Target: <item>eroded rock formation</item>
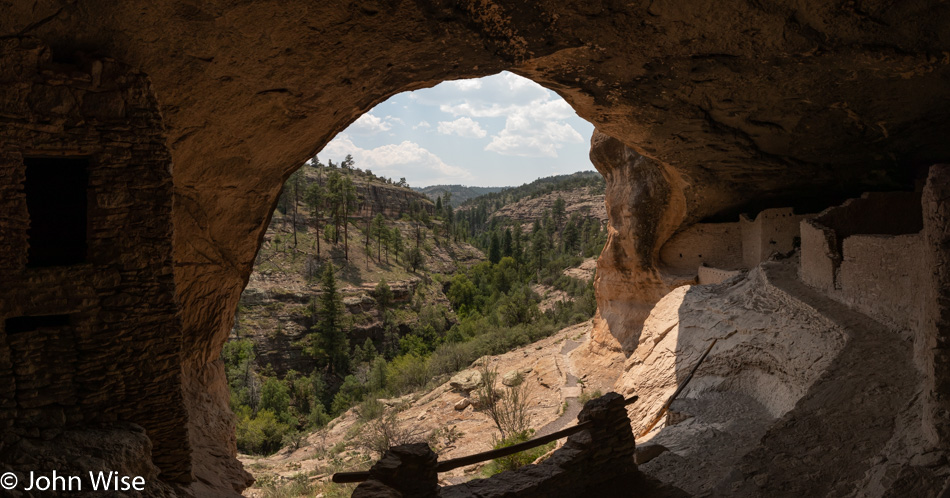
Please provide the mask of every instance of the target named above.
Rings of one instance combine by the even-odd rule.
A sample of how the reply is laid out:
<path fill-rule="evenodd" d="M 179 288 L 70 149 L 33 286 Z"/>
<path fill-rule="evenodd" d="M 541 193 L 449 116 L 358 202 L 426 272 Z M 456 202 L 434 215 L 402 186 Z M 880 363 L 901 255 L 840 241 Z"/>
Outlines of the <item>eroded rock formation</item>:
<path fill-rule="evenodd" d="M 358 116 L 392 94 L 456 78 L 481 76 L 509 69 L 557 91 L 608 137 L 594 137 L 595 161 L 610 183 L 608 196 L 612 235 L 600 265 L 601 343 L 614 347 L 631 343 L 650 308 L 671 285 L 655 268 L 660 245 L 685 223 L 784 205 L 812 196 L 852 195 L 868 189 L 912 186 L 916 167 L 947 159 L 950 85 L 950 5 L 936 0 L 913 3 L 804 1 L 792 3 L 655 1 L 651 2 L 473 1 L 257 2 L 157 0 L 120 2 L 49 0 L 30 2 L 0 0 L 0 41 L 6 46 L 0 65 L 4 107 L 0 111 L 5 135 L 30 113 L 29 127 L 52 135 L 27 147 L 19 134 L 4 139 L 2 152 L 11 169 L 23 164 L 10 150 L 42 155 L 66 153 L 66 137 L 87 124 L 58 119 L 76 98 L 75 86 L 62 79 L 29 85 L 52 62 L 71 66 L 67 74 L 109 85 L 125 82 L 120 74 L 95 70 L 81 61 L 112 58 L 147 76 L 161 118 L 147 133 L 163 133 L 147 157 L 169 156 L 174 189 L 157 202 L 163 211 L 174 200 L 170 219 L 151 240 L 160 246 L 171 240 L 172 290 L 167 271 L 141 280 L 167 286 L 162 299 L 140 307 L 125 295 L 110 302 L 132 318 L 116 332 L 134 342 L 142 363 L 130 378 L 145 379 L 144 369 L 171 354 L 177 371 L 166 378 L 170 391 L 141 390 L 143 405 L 183 412 L 193 460 L 189 470 L 155 460 L 163 475 L 191 482 L 192 492 L 226 494 L 242 488 L 248 479 L 236 463 L 220 349 L 231 327 L 235 308 L 284 178 Z M 925 414 L 935 442 L 946 444 L 948 351 L 944 313 L 947 289 L 944 264 L 932 274 L 923 350 L 932 410 Z M 927 233 L 928 260 L 936 264 L 946 259 L 946 181 L 938 181 L 927 192 L 925 222 L 937 228 Z M 140 334 L 135 320 L 171 302 L 182 329 L 158 337 Z M 23 240 L 3 232 L 5 269 L 22 276 Z M 153 446 L 184 448 L 180 423 L 152 431 Z M 104 339 L 102 349 L 92 343 L 93 375 L 116 365 Z M 0 367 L 21 361 L 10 351 L 5 330 L 0 338 Z M 17 284 L 2 291 L 4 320 L 22 313 L 7 305 Z M 117 110 L 123 99 L 106 100 L 89 109 L 92 114 Z M 107 313 L 95 299 L 80 302 L 81 313 Z M 25 222 L 5 213 L 3 229 L 22 230 Z M 3 187 L 14 192 L 20 180 L 13 174 L 5 176 Z M 118 406 L 114 392 L 105 391 L 104 405 Z M 127 199 L 137 207 L 145 202 L 138 192 Z M 16 402 L 5 393 L 3 409 Z M 31 60 L 23 50 L 43 55 Z"/>

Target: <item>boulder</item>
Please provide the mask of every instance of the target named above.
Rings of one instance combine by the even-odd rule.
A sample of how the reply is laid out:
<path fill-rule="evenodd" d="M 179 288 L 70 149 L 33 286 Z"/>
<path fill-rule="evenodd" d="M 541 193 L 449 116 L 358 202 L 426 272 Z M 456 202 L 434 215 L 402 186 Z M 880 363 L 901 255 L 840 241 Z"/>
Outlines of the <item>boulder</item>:
<path fill-rule="evenodd" d="M 507 372 L 503 375 L 501 380 L 503 385 L 510 387 L 516 386 L 520 384 L 524 380 L 524 376 L 522 372 L 518 370 L 513 370 Z"/>
<path fill-rule="evenodd" d="M 482 378 L 481 373 L 473 369 L 469 369 L 458 373 L 450 379 L 449 384 L 452 389 L 458 392 L 469 392 L 475 389 L 480 385 Z"/>

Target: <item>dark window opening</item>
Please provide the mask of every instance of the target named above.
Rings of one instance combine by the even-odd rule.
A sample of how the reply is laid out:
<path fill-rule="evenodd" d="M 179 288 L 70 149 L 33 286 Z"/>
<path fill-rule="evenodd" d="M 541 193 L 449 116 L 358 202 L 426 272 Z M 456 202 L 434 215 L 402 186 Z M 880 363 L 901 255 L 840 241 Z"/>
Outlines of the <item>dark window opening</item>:
<path fill-rule="evenodd" d="M 87 245 L 87 218 L 88 158 L 25 158 L 26 174 L 25 189 L 30 222 L 28 233 L 29 247 L 27 267 L 61 266 L 80 263 L 86 261 Z"/>
<path fill-rule="evenodd" d="M 70 325 L 70 319 L 69 315 L 46 315 L 42 316 L 24 316 L 9 318 L 5 320 L 5 330 L 7 334 L 12 334 L 36 331 L 41 328 L 55 328 L 64 327 Z"/>

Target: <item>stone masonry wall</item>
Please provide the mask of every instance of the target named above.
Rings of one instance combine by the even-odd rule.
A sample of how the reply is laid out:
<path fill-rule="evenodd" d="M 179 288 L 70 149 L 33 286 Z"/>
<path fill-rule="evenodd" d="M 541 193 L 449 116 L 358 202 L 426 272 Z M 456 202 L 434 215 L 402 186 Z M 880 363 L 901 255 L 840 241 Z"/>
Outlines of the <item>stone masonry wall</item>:
<path fill-rule="evenodd" d="M 740 270 L 725 270 L 703 266 L 698 268 L 698 282 L 700 285 L 713 284 L 718 284 L 723 282 L 742 273 Z"/>
<path fill-rule="evenodd" d="M 924 288 L 923 247 L 920 194 L 911 192 L 889 192 L 885 193 L 868 193 L 857 199 L 850 199 L 839 207 L 829 208 L 813 219 L 801 221 L 801 256 L 800 277 L 805 283 L 821 290 L 831 297 L 900 330 L 919 330 Z"/>
<path fill-rule="evenodd" d="M 699 266 L 706 265 L 712 267 L 728 269 L 742 268 L 742 256 L 743 252 L 741 227 L 739 223 L 698 223 L 678 233 L 663 245 L 660 251 L 660 259 L 665 268 L 675 273 L 692 274 L 696 273 Z"/>
<path fill-rule="evenodd" d="M 21 471 L 50 470 L 42 455 L 31 450 L 40 439 L 46 446 L 69 445 L 63 435 L 77 427 L 130 423 L 144 427 L 152 445 L 151 458 L 165 481 L 191 481 L 190 453 L 180 381 L 181 326 L 174 297 L 172 257 L 172 196 L 171 163 L 163 132 L 162 117 L 145 76 L 109 59 L 74 60 L 68 64 L 53 62 L 49 48 L 28 39 L 0 39 L 0 83 L 7 91 L 0 93 L 0 311 L 0 451 L 0 466 Z M 65 158 L 83 157 L 88 159 L 86 261 L 67 266 L 27 267 L 30 221 L 25 190 L 25 157 Z M 63 322 L 45 326 L 6 328 L 22 317 L 66 315 Z"/>
<path fill-rule="evenodd" d="M 800 221 L 814 216 L 794 214 L 793 208 L 775 208 L 762 211 L 753 219 L 745 215 L 740 215 L 740 221 L 735 223 L 697 223 L 679 232 L 664 244 L 660 252 L 660 258 L 666 269 L 678 274 L 696 273 L 698 268 L 702 266 L 724 270 L 751 268 L 766 260 L 774 253 L 787 253 L 795 248 L 799 232 Z"/>
<path fill-rule="evenodd" d="M 796 243 L 795 239 L 800 237 L 799 226 L 802 219 L 810 218 L 815 215 L 803 215 L 795 214 L 793 208 L 776 208 L 761 211 L 753 220 L 745 215 L 740 215 L 740 224 L 742 228 L 742 239 L 743 263 L 746 268 L 751 268 L 766 260 L 775 252 L 783 254 L 790 252 L 795 248 Z"/>
<path fill-rule="evenodd" d="M 921 307 L 925 298 L 923 259 L 923 239 L 919 234 L 911 235 L 854 235 L 845 239 L 843 245 L 843 258 L 836 277 L 839 288 L 829 293 L 832 297 L 893 327 L 904 330 L 917 330 L 920 325 Z"/>
<path fill-rule="evenodd" d="M 931 168 L 923 196 L 924 236 L 924 263 L 927 269 L 923 278 L 929 294 L 924 307 L 923 323 L 915 342 L 915 357 L 926 375 L 924 422 L 925 433 L 933 447 L 944 449 L 950 447 L 950 260 L 950 186 L 950 165 L 936 165 Z"/>

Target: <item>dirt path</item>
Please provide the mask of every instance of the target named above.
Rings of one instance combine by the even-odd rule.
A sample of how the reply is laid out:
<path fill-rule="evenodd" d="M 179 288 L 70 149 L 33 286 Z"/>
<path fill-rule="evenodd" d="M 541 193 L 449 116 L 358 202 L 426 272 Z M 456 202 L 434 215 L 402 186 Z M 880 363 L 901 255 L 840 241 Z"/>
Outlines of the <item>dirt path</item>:
<path fill-rule="evenodd" d="M 574 366 L 569 354 L 587 340 L 586 337 L 582 342 L 569 339 L 565 340 L 560 352 L 565 378 L 565 382 L 561 389 L 562 402 L 567 404 L 565 410 L 558 418 L 539 429 L 535 437 L 547 435 L 566 427 L 575 421 L 582 407 L 579 398 L 582 390 L 578 385 L 578 380 L 574 372 Z"/>

